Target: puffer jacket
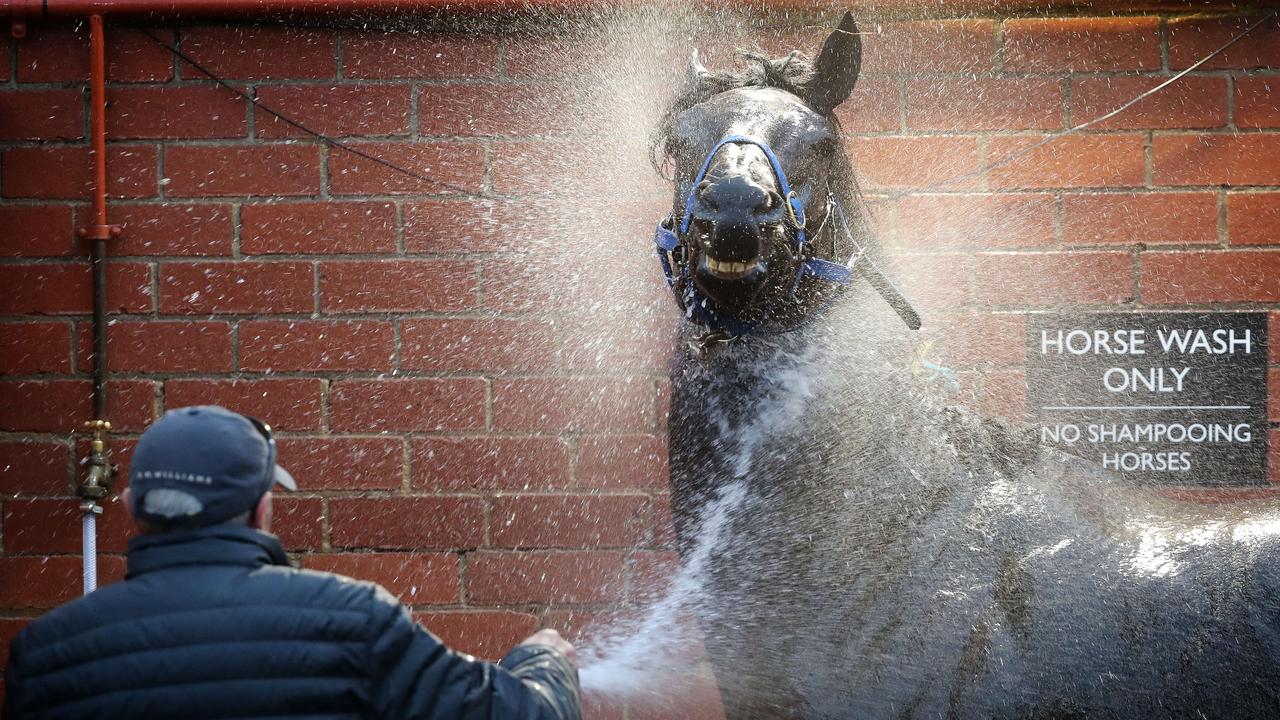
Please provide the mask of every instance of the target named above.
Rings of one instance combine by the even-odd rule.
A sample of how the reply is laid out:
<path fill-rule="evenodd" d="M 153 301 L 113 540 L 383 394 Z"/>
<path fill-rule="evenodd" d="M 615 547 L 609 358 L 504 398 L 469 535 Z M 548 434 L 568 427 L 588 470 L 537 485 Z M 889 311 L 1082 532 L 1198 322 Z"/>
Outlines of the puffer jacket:
<path fill-rule="evenodd" d="M 413 621 L 408 611 L 381 587 L 325 573 L 292 569 L 277 538 L 250 528 L 226 524 L 196 530 L 137 537 L 129 543 L 128 578 L 50 612 L 23 630 L 12 643 L 4 706 L 5 720 L 93 718 L 105 720 L 252 718 L 536 718 L 540 720 L 575 720 L 580 717 L 577 672 L 561 653 L 547 646 L 518 646 L 495 666 L 452 651 Z"/>

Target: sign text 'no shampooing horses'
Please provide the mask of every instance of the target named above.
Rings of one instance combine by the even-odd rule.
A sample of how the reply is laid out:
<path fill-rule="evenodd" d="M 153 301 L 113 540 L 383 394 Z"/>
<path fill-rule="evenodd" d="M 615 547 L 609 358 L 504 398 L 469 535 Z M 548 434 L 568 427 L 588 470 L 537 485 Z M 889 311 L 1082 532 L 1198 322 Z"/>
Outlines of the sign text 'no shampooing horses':
<path fill-rule="evenodd" d="M 1267 317 L 1265 313 L 1163 313 L 1139 314 L 1029 315 L 1026 342 L 1028 413 L 1041 440 L 1138 482 L 1177 485 L 1258 485 L 1267 483 Z"/>

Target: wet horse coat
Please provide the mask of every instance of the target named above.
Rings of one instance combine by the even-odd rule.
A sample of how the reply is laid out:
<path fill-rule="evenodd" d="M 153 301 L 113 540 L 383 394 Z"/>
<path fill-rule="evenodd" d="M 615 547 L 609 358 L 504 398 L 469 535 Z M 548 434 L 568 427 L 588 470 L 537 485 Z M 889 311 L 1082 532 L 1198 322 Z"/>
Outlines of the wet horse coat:
<path fill-rule="evenodd" d="M 796 255 L 784 220 L 776 225 L 757 189 L 777 193 L 776 183 L 750 148 L 711 158 L 708 187 L 695 188 L 696 167 L 724 135 L 755 136 L 774 150 L 810 210 L 811 252 L 843 263 L 859 244 L 875 258 L 875 246 L 856 216 L 851 240 L 820 231 L 819 199 L 828 188 L 856 215 L 856 190 L 830 114 L 852 86 L 836 61 L 856 65 L 856 53 L 839 38 L 856 31 L 848 17 L 811 68 L 799 58 L 764 62 L 740 75 L 717 75 L 695 65 L 688 88 L 662 128 L 663 150 L 676 164 L 675 218 L 693 204 L 691 231 L 681 235 L 688 282 L 715 315 L 754 324 L 755 333 L 708 346 L 707 326 L 687 320 L 672 368 L 671 488 L 682 554 L 709 553 L 705 597 L 697 609 L 730 718 L 1008 718 L 1259 717 L 1280 715 L 1280 512 L 1266 501 L 1207 507 L 1175 502 L 1117 484 L 1110 477 L 945 403 L 907 372 L 909 335 L 864 282 L 842 290 L 814 280 L 786 299 Z M 704 529 L 714 517 L 726 526 L 709 539 Z M 764 258 L 743 278 L 737 265 Z"/>

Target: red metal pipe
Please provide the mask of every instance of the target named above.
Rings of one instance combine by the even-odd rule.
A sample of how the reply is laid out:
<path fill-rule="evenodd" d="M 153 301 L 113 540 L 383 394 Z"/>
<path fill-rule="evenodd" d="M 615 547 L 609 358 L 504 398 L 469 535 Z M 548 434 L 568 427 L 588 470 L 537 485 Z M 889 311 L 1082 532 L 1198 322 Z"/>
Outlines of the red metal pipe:
<path fill-rule="evenodd" d="M 0 0 L 0 16 L 28 19 L 44 17 L 76 17 L 95 14 L 172 16 L 307 15 L 379 13 L 400 13 L 409 14 L 426 11 L 474 11 L 479 10 L 510 11 L 539 7 L 582 7 L 616 5 L 624 0 Z"/>
<path fill-rule="evenodd" d="M 79 17 L 96 14 L 205 17 L 228 16 L 380 14 L 411 14 L 424 12 L 527 11 L 533 9 L 557 9 L 586 8 L 634 4 L 626 0 L 0 0 L 0 16 L 19 20 L 47 17 Z M 918 13 L 997 11 L 1080 10 L 1085 7 L 1092 12 L 1169 10 L 1176 11 L 1198 11 L 1233 8 L 1237 4 L 1226 0 L 1094 0 L 1088 4 L 1075 0 L 846 0 L 838 6 L 874 13 L 880 11 Z M 692 0 L 704 6 L 830 10 L 833 6 L 831 0 Z M 1253 7 L 1280 6 L 1280 0 L 1254 0 Z M 654 4 L 682 4 L 691 0 L 648 0 Z"/>
<path fill-rule="evenodd" d="M 92 153 L 94 169 L 93 193 L 92 202 L 94 225 L 82 229 L 82 234 L 92 241 L 92 255 L 94 334 L 94 407 L 96 420 L 104 420 L 106 416 L 106 385 L 107 362 L 106 351 L 106 240 L 114 234 L 119 235 L 119 230 L 110 228 L 107 223 L 107 170 L 106 166 L 105 93 L 106 68 L 103 17 L 94 13 L 90 18 L 90 88 Z"/>

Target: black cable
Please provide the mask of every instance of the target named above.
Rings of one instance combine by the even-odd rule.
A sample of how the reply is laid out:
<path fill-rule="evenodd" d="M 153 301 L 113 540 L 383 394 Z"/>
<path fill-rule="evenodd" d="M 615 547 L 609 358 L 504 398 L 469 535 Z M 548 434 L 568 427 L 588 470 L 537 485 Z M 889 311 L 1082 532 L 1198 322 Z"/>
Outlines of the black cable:
<path fill-rule="evenodd" d="M 473 194 L 471 190 L 426 176 L 373 155 L 310 128 L 270 107 L 263 104 L 256 98 L 218 76 L 172 45 L 166 42 L 146 29 L 140 30 L 162 47 L 166 48 L 174 55 L 190 65 L 222 87 L 234 93 L 253 105 L 285 123 L 330 145 L 420 181 L 433 184 L 441 188 L 461 194 Z"/>
<path fill-rule="evenodd" d="M 935 183 L 911 192 L 940 188 L 979 176 L 992 170 L 1002 167 L 1035 150 L 1059 139 L 1078 132 L 1115 116 L 1180 79 L 1213 58 L 1225 51 L 1262 25 L 1267 20 L 1278 15 L 1279 11 L 1273 11 L 1263 16 L 1236 36 L 1212 52 L 1165 81 L 1133 98 L 1110 112 L 1086 122 L 1057 133 L 1052 134 L 1037 142 L 1006 155 L 990 165 Z"/>

